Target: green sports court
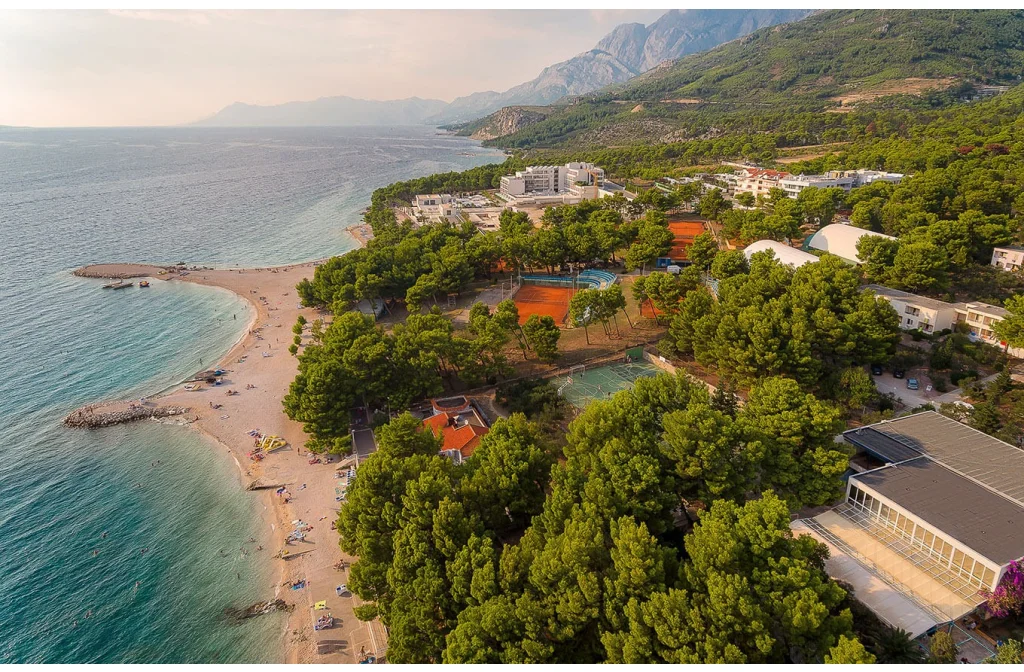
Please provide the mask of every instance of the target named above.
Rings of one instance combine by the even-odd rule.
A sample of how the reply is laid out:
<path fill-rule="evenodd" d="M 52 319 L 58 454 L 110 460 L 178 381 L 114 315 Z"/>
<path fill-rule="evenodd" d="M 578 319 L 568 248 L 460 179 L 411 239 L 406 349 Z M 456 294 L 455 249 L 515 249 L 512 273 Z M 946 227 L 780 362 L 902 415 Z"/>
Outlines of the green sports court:
<path fill-rule="evenodd" d="M 584 366 L 573 367 L 567 375 L 554 378 L 552 382 L 557 387 L 560 396 L 581 410 L 595 400 L 608 398 L 621 390 L 630 389 L 637 379 L 657 376 L 664 371 L 646 361 L 633 363 L 619 363 L 594 367 Z"/>

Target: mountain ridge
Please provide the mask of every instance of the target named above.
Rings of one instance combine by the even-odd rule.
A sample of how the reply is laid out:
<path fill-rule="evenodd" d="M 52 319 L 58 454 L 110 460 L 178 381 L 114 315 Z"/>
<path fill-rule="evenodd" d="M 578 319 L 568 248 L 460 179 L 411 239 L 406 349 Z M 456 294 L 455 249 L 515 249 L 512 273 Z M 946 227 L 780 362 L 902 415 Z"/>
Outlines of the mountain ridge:
<path fill-rule="evenodd" d="M 719 136 L 725 127 L 755 129 L 760 133 L 785 132 L 797 127 L 805 145 L 823 136 L 824 128 L 807 126 L 795 118 L 800 114 L 830 111 L 844 113 L 884 100 L 902 100 L 899 105 L 945 105 L 983 84 L 1019 82 L 1024 68 L 1024 10 L 826 10 L 797 22 L 762 28 L 739 39 L 659 66 L 624 83 L 613 84 L 564 105 L 544 110 L 544 119 L 489 142 L 494 145 L 521 149 L 561 146 L 674 142 Z M 828 124 L 842 127 L 843 120 L 831 119 Z M 487 118 L 473 123 L 478 128 L 488 124 Z"/>
<path fill-rule="evenodd" d="M 803 18 L 814 10 L 768 10 L 697 9 L 693 10 L 670 10 L 648 26 L 638 23 L 620 24 L 601 39 L 594 48 L 544 68 L 536 77 L 504 91 L 482 91 L 459 97 L 449 103 L 432 99 L 409 98 L 391 101 L 376 101 L 340 96 L 323 97 L 313 101 L 296 101 L 275 105 L 254 105 L 237 102 L 204 119 L 191 123 L 198 126 L 329 125 L 381 125 L 420 124 L 442 125 L 472 121 L 506 107 L 548 105 L 563 99 L 584 95 L 612 84 L 625 82 L 667 61 L 739 38 L 758 28 Z"/>

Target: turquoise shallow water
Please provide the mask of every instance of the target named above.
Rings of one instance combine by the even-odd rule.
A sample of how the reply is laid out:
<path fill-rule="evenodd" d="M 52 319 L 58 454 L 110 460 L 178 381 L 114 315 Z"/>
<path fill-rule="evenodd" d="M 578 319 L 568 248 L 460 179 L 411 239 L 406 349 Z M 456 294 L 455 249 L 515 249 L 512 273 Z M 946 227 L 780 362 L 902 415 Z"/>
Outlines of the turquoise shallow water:
<path fill-rule="evenodd" d="M 284 264 L 345 252 L 355 246 L 342 227 L 357 222 L 373 188 L 395 180 L 491 162 L 501 157 L 466 140 L 442 136 L 427 128 L 387 129 L 164 129 L 0 130 L 0 428 L 0 488 L 0 594 L 11 600 L 0 612 L 0 655 L 5 662 L 273 662 L 281 653 L 283 617 L 269 616 L 236 625 L 222 618 L 223 609 L 272 596 L 273 567 L 247 540 L 267 538 L 260 501 L 241 490 L 236 466 L 224 452 L 188 430 L 151 423 L 87 432 L 64 429 L 58 422 L 71 409 L 94 400 L 137 396 L 158 391 L 227 351 L 248 322 L 248 305 L 228 292 L 162 281 L 145 290 L 102 291 L 99 282 L 70 276 L 75 266 L 104 261 L 188 262 L 230 266 Z"/>

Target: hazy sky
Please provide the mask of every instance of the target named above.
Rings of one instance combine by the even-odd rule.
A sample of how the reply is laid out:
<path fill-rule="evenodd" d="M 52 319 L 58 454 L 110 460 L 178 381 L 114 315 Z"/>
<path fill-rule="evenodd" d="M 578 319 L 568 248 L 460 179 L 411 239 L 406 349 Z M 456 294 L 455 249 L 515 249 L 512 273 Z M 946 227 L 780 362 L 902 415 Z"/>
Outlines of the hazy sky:
<path fill-rule="evenodd" d="M 653 10 L 483 11 L 170 11 L 148 10 L 100 11 L 0 11 L 0 124 L 43 126 L 141 125 L 176 124 L 200 119 L 235 101 L 270 104 L 336 95 L 389 100 L 413 96 L 446 100 L 481 90 L 503 90 L 535 77 L 542 68 L 589 49 L 617 24 L 633 21 L 650 24 L 666 10 Z"/>

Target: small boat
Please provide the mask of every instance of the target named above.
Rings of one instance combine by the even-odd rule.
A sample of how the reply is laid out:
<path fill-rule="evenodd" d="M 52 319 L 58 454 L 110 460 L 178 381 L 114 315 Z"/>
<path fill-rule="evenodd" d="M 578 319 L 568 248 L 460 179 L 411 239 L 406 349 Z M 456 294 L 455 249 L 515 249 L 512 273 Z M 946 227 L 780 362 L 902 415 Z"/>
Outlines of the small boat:
<path fill-rule="evenodd" d="M 141 288 L 148 288 L 150 285 L 149 281 L 144 280 L 139 282 L 138 286 Z"/>

